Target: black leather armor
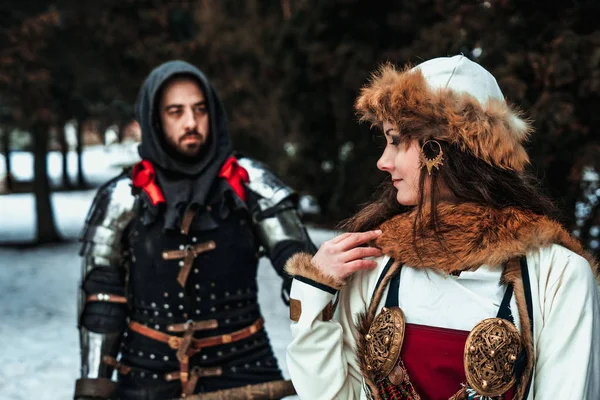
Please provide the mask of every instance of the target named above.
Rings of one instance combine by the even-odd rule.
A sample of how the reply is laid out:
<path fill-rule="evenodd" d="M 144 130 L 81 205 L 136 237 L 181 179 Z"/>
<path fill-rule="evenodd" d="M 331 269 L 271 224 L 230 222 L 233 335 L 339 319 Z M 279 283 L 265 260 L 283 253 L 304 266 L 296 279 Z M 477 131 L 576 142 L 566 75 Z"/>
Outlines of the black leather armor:
<path fill-rule="evenodd" d="M 299 251 L 315 251 L 295 208 L 295 194 L 260 164 L 250 159 L 240 159 L 238 163 L 248 171 L 251 179 L 246 188 L 247 201 L 242 205 L 226 196 L 209 198 L 208 205 L 195 213 L 213 221 L 207 230 L 190 228 L 189 232 L 163 230 L 161 215 L 142 194 L 132 192 L 130 176 L 123 174 L 100 189 L 87 219 L 82 238 L 83 271 L 79 321 L 82 349 L 82 373 L 80 397 L 91 397 L 93 390 L 85 389 L 97 382 L 110 386 L 113 369 L 118 369 L 118 386 L 116 398 L 128 399 L 143 398 L 142 392 L 153 392 L 156 399 L 167 399 L 181 395 L 184 370 L 176 348 L 132 329 L 134 325 L 161 335 L 182 337 L 182 331 L 172 331 L 174 326 L 188 326 L 195 321 L 207 326 L 193 331 L 194 340 L 221 337 L 226 342 L 204 348 L 189 357 L 189 365 L 185 371 L 195 371 L 197 382 L 193 382 L 193 392 L 205 392 L 281 379 L 281 374 L 261 322 L 261 314 L 257 299 L 256 275 L 259 255 L 268 255 L 278 273 L 286 279 L 283 267 L 288 257 Z M 253 332 L 239 341 L 235 333 L 250 327 Z"/>

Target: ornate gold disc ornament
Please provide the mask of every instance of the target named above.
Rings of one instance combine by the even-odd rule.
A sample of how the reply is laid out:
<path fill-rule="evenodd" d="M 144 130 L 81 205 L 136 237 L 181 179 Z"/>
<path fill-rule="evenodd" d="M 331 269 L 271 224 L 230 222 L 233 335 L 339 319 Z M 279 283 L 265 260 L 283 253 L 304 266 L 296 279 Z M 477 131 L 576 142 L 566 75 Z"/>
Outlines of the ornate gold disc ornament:
<path fill-rule="evenodd" d="M 374 320 L 370 327 L 367 335 L 365 335 L 366 344 L 367 370 L 371 373 L 374 380 L 378 382 L 384 379 L 392 370 L 396 364 L 399 358 L 405 333 L 405 317 L 402 311 L 399 307 L 388 308 L 384 307 Z"/>
<path fill-rule="evenodd" d="M 443 162 L 444 161 L 442 148 L 439 142 L 435 140 L 429 140 L 422 144 L 420 155 L 421 165 L 426 167 L 429 175 L 430 175 L 433 168 L 439 169 Z M 434 154 L 432 158 L 427 157 L 430 152 Z"/>
<path fill-rule="evenodd" d="M 515 362 L 522 349 L 521 339 L 518 331 L 512 323 L 502 318 L 490 318 L 482 321 L 475 326 L 467 338 L 464 351 L 464 365 L 467 381 L 470 387 L 482 396 L 494 397 L 502 395 L 514 385 L 516 381 L 514 370 Z"/>

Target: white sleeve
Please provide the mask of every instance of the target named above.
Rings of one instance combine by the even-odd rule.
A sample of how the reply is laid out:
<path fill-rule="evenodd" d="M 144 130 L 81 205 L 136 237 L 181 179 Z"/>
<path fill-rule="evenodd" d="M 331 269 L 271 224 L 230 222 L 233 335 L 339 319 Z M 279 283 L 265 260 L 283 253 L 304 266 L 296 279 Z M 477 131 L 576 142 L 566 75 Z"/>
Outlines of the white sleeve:
<path fill-rule="evenodd" d="M 336 295 L 340 297 L 334 316 L 330 321 L 322 321 L 322 310 L 335 299 L 335 294 L 294 278 L 290 297 L 301 302 L 301 314 L 299 320 L 291 323 L 292 340 L 287 349 L 287 363 L 292 380 L 300 398 L 304 400 L 327 400 L 331 399 L 354 400 L 361 398 L 362 386 L 362 376 L 356 361 L 356 346 L 353 334 L 356 313 L 364 311 L 366 304 L 361 276 L 356 276 Z"/>
<path fill-rule="evenodd" d="M 559 246 L 552 246 L 551 250 L 541 256 L 540 262 L 549 264 L 549 273 L 546 281 L 540 288 L 540 303 L 542 314 L 541 326 L 537 330 L 535 377 L 533 388 L 533 400 L 558 399 L 581 399 L 596 400 L 600 399 L 600 308 L 597 288 L 589 263 L 583 258 Z"/>

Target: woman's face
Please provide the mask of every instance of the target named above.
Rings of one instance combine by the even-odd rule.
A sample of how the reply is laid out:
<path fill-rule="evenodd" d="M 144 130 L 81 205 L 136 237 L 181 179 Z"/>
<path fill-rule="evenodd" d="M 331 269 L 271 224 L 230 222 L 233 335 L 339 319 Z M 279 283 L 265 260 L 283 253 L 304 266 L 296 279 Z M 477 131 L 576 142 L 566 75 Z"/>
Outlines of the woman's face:
<path fill-rule="evenodd" d="M 416 139 L 406 142 L 401 141 L 400 133 L 388 122 L 383 122 L 383 129 L 386 141 L 386 146 L 382 154 L 377 163 L 377 168 L 390 174 L 394 186 L 397 190 L 397 201 L 402 205 L 409 206 L 413 206 L 417 205 L 419 197 L 418 185 L 421 170 L 420 153 L 420 148 Z"/>

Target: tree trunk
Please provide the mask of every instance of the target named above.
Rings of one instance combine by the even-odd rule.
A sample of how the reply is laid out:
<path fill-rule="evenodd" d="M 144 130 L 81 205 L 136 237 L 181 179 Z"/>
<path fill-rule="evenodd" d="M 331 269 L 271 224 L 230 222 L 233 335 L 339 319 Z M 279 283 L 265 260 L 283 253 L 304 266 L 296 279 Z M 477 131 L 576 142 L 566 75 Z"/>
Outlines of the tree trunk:
<path fill-rule="evenodd" d="M 68 146 L 66 138 L 65 129 L 65 123 L 61 121 L 58 126 L 58 136 L 60 144 L 62 155 L 62 189 L 71 189 L 72 187 L 70 180 L 68 168 Z"/>
<path fill-rule="evenodd" d="M 37 229 L 37 235 L 36 240 L 37 244 L 56 242 L 61 240 L 56 228 L 50 198 L 51 191 L 47 174 L 48 126 L 42 125 L 38 125 L 33 128 L 34 142 L 34 191 L 36 203 Z"/>
<path fill-rule="evenodd" d="M 84 119 L 80 117 L 77 121 L 77 144 L 76 148 L 77 154 L 77 186 L 80 190 L 87 187 L 87 183 L 84 178 L 82 161 L 83 141 L 83 125 Z"/>
<path fill-rule="evenodd" d="M 102 145 L 105 146 L 107 145 L 106 140 L 106 132 L 109 125 L 109 124 L 104 121 L 105 120 L 99 120 L 96 125 L 98 132 L 98 134 L 101 140 Z"/>
<path fill-rule="evenodd" d="M 10 142 L 10 129 L 3 129 L 2 134 L 2 149 L 5 155 L 5 169 L 6 173 L 5 180 L 5 186 L 8 192 L 12 192 L 14 190 L 13 183 L 12 171 Z"/>
<path fill-rule="evenodd" d="M 126 126 L 128 125 L 128 122 L 121 122 L 118 126 L 118 142 L 121 143 L 123 142 Z"/>
<path fill-rule="evenodd" d="M 285 20 L 289 20 L 292 14 L 291 0 L 281 0 L 281 5 L 283 16 Z"/>

